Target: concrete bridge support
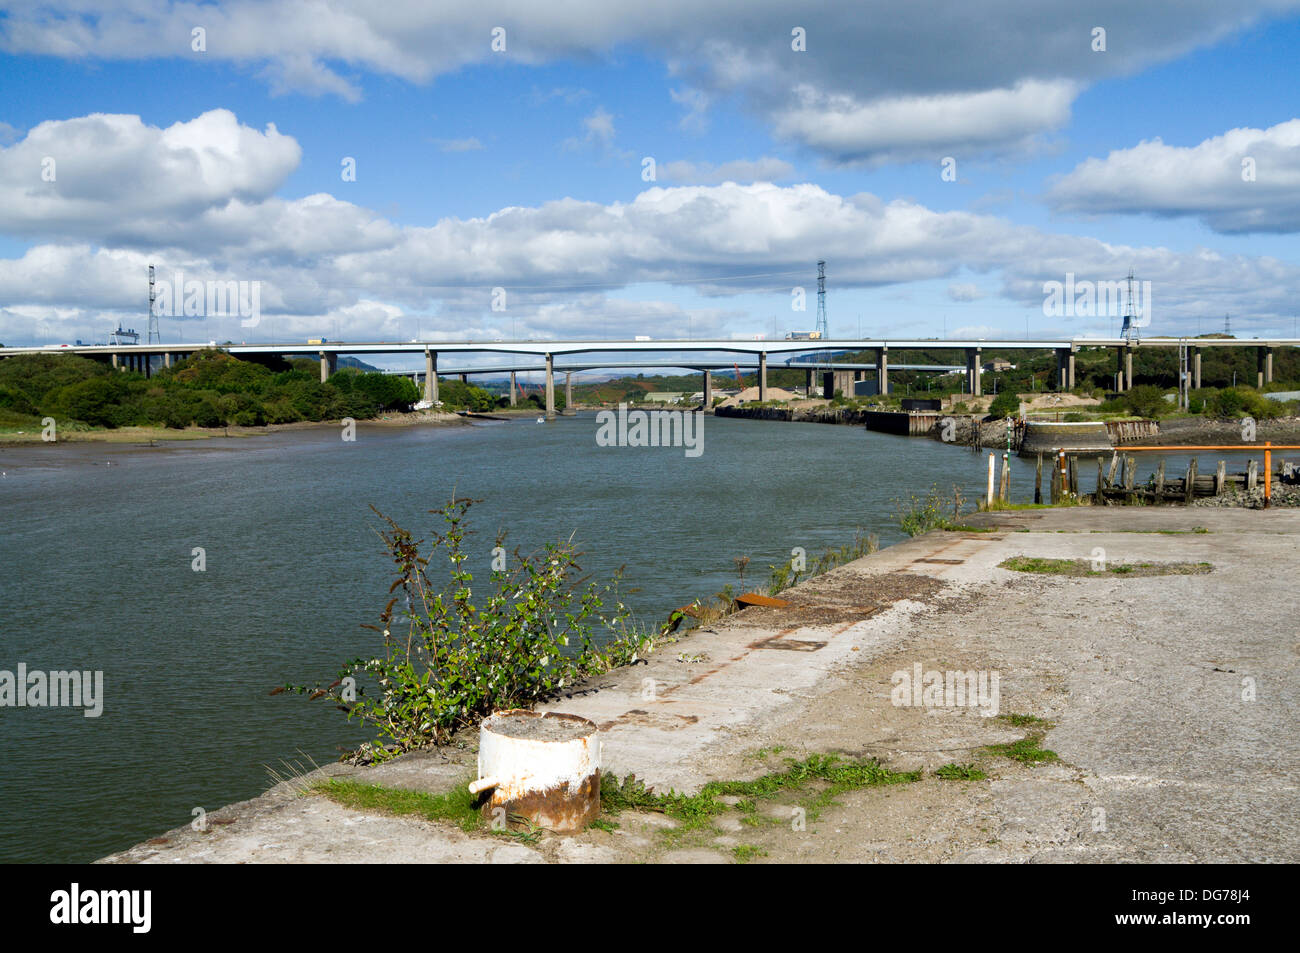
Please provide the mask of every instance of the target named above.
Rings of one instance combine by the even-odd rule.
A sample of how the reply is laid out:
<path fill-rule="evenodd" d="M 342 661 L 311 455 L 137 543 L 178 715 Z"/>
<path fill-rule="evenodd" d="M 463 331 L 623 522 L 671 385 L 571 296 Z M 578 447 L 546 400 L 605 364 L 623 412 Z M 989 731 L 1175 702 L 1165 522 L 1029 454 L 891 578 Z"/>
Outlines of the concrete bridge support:
<path fill-rule="evenodd" d="M 982 396 L 982 348 L 968 348 L 966 352 L 967 374 L 967 391 L 972 396 Z"/>
<path fill-rule="evenodd" d="M 462 383 L 464 384 L 468 384 L 468 374 L 462 372 L 459 376 Z"/>
<path fill-rule="evenodd" d="M 319 352 L 320 364 L 320 379 L 321 383 L 325 383 L 328 379 L 337 369 L 337 355 L 332 352 Z"/>
<path fill-rule="evenodd" d="M 881 347 L 878 351 L 877 371 L 878 377 L 878 391 L 881 396 L 889 394 L 888 369 L 888 347 Z"/>
<path fill-rule="evenodd" d="M 1265 384 L 1273 382 L 1273 349 L 1269 347 L 1258 347 L 1257 352 L 1257 388 L 1262 389 Z"/>
<path fill-rule="evenodd" d="M 545 416 L 548 421 L 555 419 L 554 382 L 553 355 L 548 352 L 545 356 Z"/>
<path fill-rule="evenodd" d="M 1192 385 L 1194 389 L 1200 389 L 1202 385 L 1201 365 L 1202 349 L 1198 347 L 1193 349 L 1192 360 Z"/>
<path fill-rule="evenodd" d="M 710 370 L 703 370 L 703 404 L 705 409 L 712 408 L 712 375 Z"/>
<path fill-rule="evenodd" d="M 437 363 L 437 353 L 426 348 L 425 357 L 424 399 L 432 404 L 436 404 L 439 399 L 438 390 Z"/>
<path fill-rule="evenodd" d="M 758 389 L 759 387 L 759 400 L 764 402 L 767 398 L 767 353 L 764 351 L 759 353 Z"/>
<path fill-rule="evenodd" d="M 812 368 L 806 369 L 806 383 L 805 392 L 806 396 L 811 397 L 813 396 L 814 386 L 814 378 L 815 372 Z"/>
<path fill-rule="evenodd" d="M 1124 390 L 1129 390 L 1133 387 L 1134 374 L 1133 367 L 1134 349 L 1131 345 L 1124 348 Z"/>
<path fill-rule="evenodd" d="M 119 358 L 118 353 L 114 352 L 110 355 L 111 361 L 111 366 L 115 369 L 119 369 Z"/>
<path fill-rule="evenodd" d="M 565 414 L 573 414 L 572 375 L 572 371 L 566 371 L 565 388 L 565 395 L 566 403 Z"/>
<path fill-rule="evenodd" d="M 517 392 L 518 394 L 516 371 L 512 370 L 510 373 L 510 384 L 509 405 L 513 407 L 517 405 Z"/>
<path fill-rule="evenodd" d="M 1076 383 L 1076 349 L 1072 347 L 1058 350 L 1058 390 L 1065 392 L 1071 391 Z"/>
<path fill-rule="evenodd" d="M 172 364 L 173 354 L 170 352 L 166 352 L 164 355 L 164 367 L 169 368 L 173 365 Z"/>

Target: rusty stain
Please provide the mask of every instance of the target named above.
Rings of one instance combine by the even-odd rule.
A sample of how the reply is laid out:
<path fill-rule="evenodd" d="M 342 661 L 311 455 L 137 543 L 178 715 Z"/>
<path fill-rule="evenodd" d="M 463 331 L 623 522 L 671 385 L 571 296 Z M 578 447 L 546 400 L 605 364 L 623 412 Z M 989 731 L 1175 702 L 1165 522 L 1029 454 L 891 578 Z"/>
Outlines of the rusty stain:
<path fill-rule="evenodd" d="M 824 641 L 800 640 L 792 640 L 776 638 L 753 644 L 751 647 L 757 649 L 773 649 L 806 652 L 816 651 L 825 647 L 828 643 Z"/>
<path fill-rule="evenodd" d="M 956 565 L 964 563 L 965 559 L 934 558 L 923 557 L 921 558 L 913 559 L 913 563 L 942 564 L 946 565 Z"/>
<path fill-rule="evenodd" d="M 787 608 L 791 603 L 787 600 L 771 597 L 755 592 L 751 592 L 734 597 L 734 602 L 741 607 L 758 606 L 768 608 Z"/>
<path fill-rule="evenodd" d="M 567 784 L 556 785 L 543 790 L 531 791 L 511 797 L 499 797 L 496 790 L 481 808 L 488 822 L 497 822 L 499 808 L 505 808 L 505 822 L 507 829 L 516 830 L 526 828 L 529 823 L 554 831 L 581 831 L 600 815 L 600 769 L 581 780 L 576 792 Z"/>

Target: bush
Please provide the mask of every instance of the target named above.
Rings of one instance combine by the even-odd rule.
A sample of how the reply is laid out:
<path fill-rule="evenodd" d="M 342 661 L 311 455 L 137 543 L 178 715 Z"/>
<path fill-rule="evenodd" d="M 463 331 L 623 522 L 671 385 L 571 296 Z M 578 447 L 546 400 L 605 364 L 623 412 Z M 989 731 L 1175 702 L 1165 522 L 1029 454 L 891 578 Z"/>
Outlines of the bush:
<path fill-rule="evenodd" d="M 1020 402 L 1018 395 L 1012 391 L 1003 391 L 995 397 L 990 406 L 989 413 L 995 420 L 1019 414 Z"/>
<path fill-rule="evenodd" d="M 1158 418 L 1162 414 L 1172 409 L 1173 405 L 1164 399 L 1164 392 L 1161 388 L 1151 385 L 1140 385 L 1132 388 L 1124 394 L 1122 399 L 1129 412 L 1137 416 L 1148 418 Z"/>
<path fill-rule="evenodd" d="M 387 755 L 433 743 L 446 743 L 455 732 L 498 709 L 528 706 L 587 676 L 634 661 L 652 645 L 650 638 L 627 629 L 628 609 L 618 601 L 609 617 L 603 614 L 605 600 L 615 592 L 618 576 L 603 586 L 576 580 L 578 553 L 568 544 L 551 544 L 532 556 L 514 552 L 514 571 L 493 570 L 485 603 L 471 603 L 472 574 L 466 569 L 467 514 L 474 500 L 451 500 L 438 511 L 446 530 L 435 535 L 432 552 L 425 558 L 412 534 L 375 510 L 389 528 L 380 534 L 398 570 L 390 592 L 396 593 L 379 616 L 381 624 L 364 626 L 382 634 L 383 655 L 345 662 L 335 683 L 327 687 L 283 686 L 282 690 L 335 699 L 348 715 L 374 727 L 386 744 L 380 751 Z M 447 583 L 439 587 L 426 571 L 439 551 L 447 564 Z M 368 698 L 359 683 L 368 675 L 377 682 L 378 695 Z M 597 629 L 611 631 L 612 639 L 599 648 L 593 639 Z"/>

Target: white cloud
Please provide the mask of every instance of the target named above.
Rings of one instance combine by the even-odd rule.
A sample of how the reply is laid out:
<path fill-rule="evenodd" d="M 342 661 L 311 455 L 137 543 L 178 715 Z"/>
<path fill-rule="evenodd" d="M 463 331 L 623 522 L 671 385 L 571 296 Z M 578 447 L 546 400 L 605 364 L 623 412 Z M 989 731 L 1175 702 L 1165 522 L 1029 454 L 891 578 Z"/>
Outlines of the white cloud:
<path fill-rule="evenodd" d="M 804 19 L 784 0 L 658 0 L 577 0 L 563 5 L 501 0 L 466 5 L 394 0 L 380 4 L 358 0 L 229 0 L 219 5 L 148 0 L 77 0 L 73 4 L 28 3 L 9 8 L 0 22 L 0 50 L 84 59 L 188 58 L 227 61 L 260 69 L 275 90 L 359 98 L 368 72 L 419 83 L 495 57 L 526 65 L 605 56 L 630 45 L 660 59 L 697 104 L 736 93 L 790 136 L 835 160 L 872 161 L 980 148 L 999 152 L 1056 129 L 1075 92 L 1102 78 L 1124 75 L 1212 43 L 1265 17 L 1297 10 L 1300 0 L 1145 0 L 1080 0 L 1067 7 L 1010 0 L 934 6 L 881 0 L 825 5 Z M 917 110 L 954 119 L 952 138 L 926 136 L 906 114 Z M 1091 51 L 1091 28 L 1105 23 L 1110 46 L 1104 55 Z M 968 101 L 992 123 L 989 129 L 965 120 L 957 106 Z M 191 52 L 190 31 L 197 24 L 207 28 L 207 52 Z M 807 52 L 793 52 L 788 41 L 795 24 L 807 29 Z M 507 53 L 491 51 L 491 30 L 501 25 L 507 32 Z M 690 106 L 687 123 L 703 121 L 703 106 Z"/>
<path fill-rule="evenodd" d="M 0 230 L 20 236 L 98 237 L 147 229 L 164 221 L 192 225 L 199 216 L 233 201 L 260 202 L 272 194 L 299 164 L 302 152 L 296 141 L 268 125 L 263 133 L 239 124 L 233 113 L 220 108 L 163 129 L 145 125 L 138 116 L 103 114 L 39 123 L 20 141 L 0 151 Z"/>
<path fill-rule="evenodd" d="M 776 181 L 792 177 L 795 168 L 786 161 L 771 157 L 761 157 L 756 160 L 735 160 L 716 165 L 706 162 L 699 163 L 681 160 L 667 163 L 658 168 L 658 177 L 666 181 L 687 184 L 716 184 L 728 181 L 742 182 L 765 181 Z"/>
<path fill-rule="evenodd" d="M 22 177 L 33 156 L 33 134 L 0 154 L 3 229 L 44 241 L 15 259 L 0 259 L 0 308 L 21 323 L 25 308 L 59 308 L 94 317 L 70 336 L 87 337 L 107 321 L 106 314 L 142 315 L 148 263 L 165 277 L 178 268 L 197 280 L 261 281 L 263 313 L 289 324 L 327 318 L 356 324 L 347 337 L 390 336 L 407 315 L 429 314 L 427 330 L 438 332 L 521 324 L 541 334 L 619 322 L 601 333 L 643 333 L 644 324 L 682 323 L 681 305 L 610 304 L 621 288 L 664 283 L 715 299 L 771 295 L 774 308 L 788 308 L 792 286 L 813 287 L 815 260 L 826 258 L 831 294 L 847 288 L 905 287 L 917 281 L 948 281 L 954 299 L 999 281 L 1002 298 L 1041 315 L 1043 281 L 1119 279 L 1131 266 L 1154 290 L 1153 334 L 1194 328 L 1197 316 L 1219 319 L 1225 310 L 1242 316 L 1240 327 L 1287 325 L 1300 289 L 1300 268 L 1272 258 L 1114 245 L 967 211 L 937 211 L 904 199 L 886 202 L 871 194 L 838 195 L 812 184 L 735 183 L 650 187 L 630 201 L 605 204 L 566 198 L 530 207 L 507 207 L 480 218 L 445 218 L 426 226 L 397 224 L 368 209 L 323 193 L 290 200 L 266 194 L 297 162 L 298 146 L 291 139 L 248 129 L 227 114 L 157 131 L 130 117 L 90 117 L 40 126 L 61 151 L 59 188 L 40 198 L 47 221 L 40 226 Z M 508 313 L 490 312 L 493 287 L 508 290 Z M 1068 334 L 1108 329 L 1104 320 L 1061 327 Z M 125 185 L 93 167 L 95 156 L 105 157 Z M 21 339 L 21 328 L 7 323 L 0 339 Z"/>
<path fill-rule="evenodd" d="M 973 283 L 955 283 L 948 286 L 946 293 L 951 300 L 961 302 L 968 302 L 978 300 L 984 296 L 979 287 Z"/>
<path fill-rule="evenodd" d="M 798 89 L 799 105 L 778 112 L 775 117 L 776 134 L 797 140 L 842 162 L 879 164 L 890 161 L 938 161 L 947 153 L 966 155 L 1027 148 L 1037 136 L 1062 127 L 1070 118 L 1070 106 L 1078 90 L 1073 82 L 1024 81 L 1013 87 L 975 92 L 887 98 L 864 103 L 847 94 L 827 95 L 805 85 Z"/>
<path fill-rule="evenodd" d="M 1167 145 L 1158 138 L 1109 154 L 1106 159 L 1090 158 L 1053 184 L 1047 198 L 1058 211 L 1092 214 L 1127 213 L 1198 217 L 1217 232 L 1300 232 L 1300 119 L 1293 119 L 1267 129 L 1237 128 L 1188 148 Z"/>

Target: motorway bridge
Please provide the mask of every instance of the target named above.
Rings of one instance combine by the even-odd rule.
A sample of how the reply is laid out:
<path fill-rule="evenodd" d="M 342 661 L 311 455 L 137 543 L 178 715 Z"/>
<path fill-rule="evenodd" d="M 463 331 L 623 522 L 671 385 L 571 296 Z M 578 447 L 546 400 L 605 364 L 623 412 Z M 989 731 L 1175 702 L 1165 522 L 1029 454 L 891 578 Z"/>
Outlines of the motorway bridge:
<path fill-rule="evenodd" d="M 711 374 L 746 356 L 751 367 L 756 361 L 760 400 L 766 398 L 769 355 L 787 357 L 782 366 L 805 366 L 810 389 L 815 369 L 827 365 L 816 357 L 834 352 L 875 351 L 876 361 L 868 365 L 841 365 L 828 372 L 827 388 L 851 390 L 850 381 L 869 369 L 877 374 L 878 392 L 888 393 L 889 350 L 954 351 L 964 355 L 965 393 L 980 396 L 983 351 L 1042 350 L 1057 353 L 1057 387 L 1067 391 L 1075 385 L 1075 357 L 1080 347 L 1115 349 L 1117 391 L 1125 391 L 1132 385 L 1134 353 L 1144 348 L 1187 348 L 1191 387 L 1201 387 L 1201 350 L 1211 347 L 1253 347 L 1257 354 L 1257 387 L 1273 380 L 1273 355 L 1276 347 L 1300 347 L 1300 338 L 1257 339 L 1152 337 L 1139 340 L 1120 338 L 1080 338 L 1064 340 L 890 340 L 878 339 L 800 340 L 671 339 L 620 341 L 460 341 L 257 343 L 57 345 L 0 348 L 0 358 L 25 353 L 75 353 L 148 374 L 156 358 L 168 367 L 174 360 L 207 347 L 217 347 L 235 356 L 253 359 L 301 355 L 319 358 L 322 382 L 335 370 L 339 355 L 420 354 L 424 355 L 424 396 L 427 401 L 437 401 L 439 355 L 511 355 L 534 359 L 527 362 L 443 373 L 499 373 L 533 367 L 546 372 L 546 414 L 553 417 L 555 357 L 584 356 L 585 360 L 563 363 L 559 369 L 568 371 L 627 366 L 626 362 L 603 362 L 588 356 L 599 354 L 645 354 L 648 359 L 630 366 L 695 369 L 703 372 L 706 396 L 711 393 Z M 936 370 L 964 369 L 961 365 L 930 365 Z M 731 362 L 720 361 L 718 355 L 734 356 Z"/>

